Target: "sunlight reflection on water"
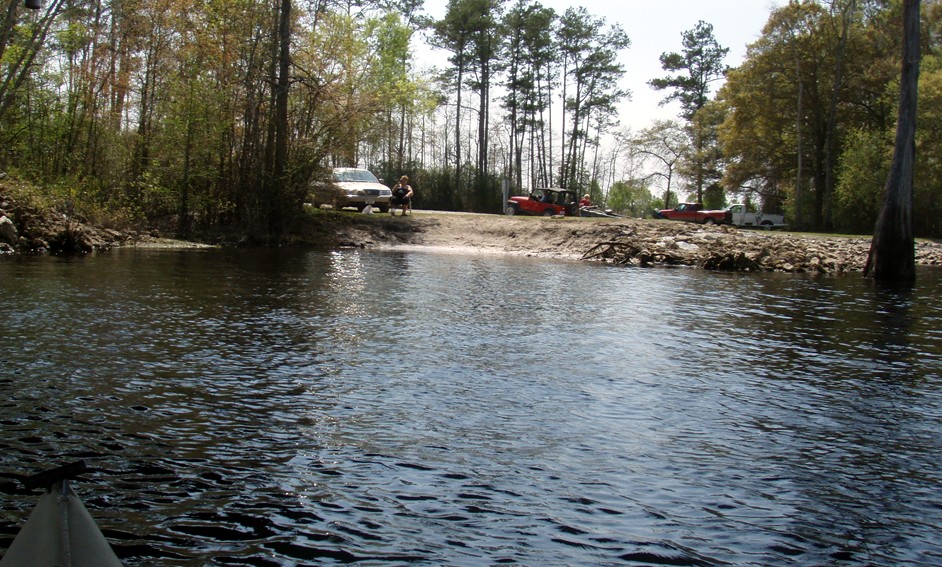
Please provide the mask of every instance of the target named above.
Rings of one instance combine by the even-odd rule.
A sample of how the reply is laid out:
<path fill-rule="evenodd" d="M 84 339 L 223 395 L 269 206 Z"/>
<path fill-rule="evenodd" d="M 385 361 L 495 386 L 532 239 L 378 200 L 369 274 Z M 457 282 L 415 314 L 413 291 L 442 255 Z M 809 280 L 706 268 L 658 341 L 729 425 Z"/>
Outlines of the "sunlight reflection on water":
<path fill-rule="evenodd" d="M 74 260 L 34 258 L 0 262 L 0 285 L 8 321 L 0 380 L 4 500 L 0 546 L 7 546 L 36 497 L 16 489 L 13 477 L 81 456 L 94 467 L 78 490 L 127 565 L 388 563 L 649 564 L 691 565 L 932 564 L 942 560 L 942 539 L 932 527 L 942 522 L 934 496 L 942 486 L 939 470 L 942 347 L 939 273 L 922 273 L 914 294 L 885 294 L 855 276 L 816 279 L 799 276 L 720 274 L 688 270 L 643 270 L 515 257 L 465 256 L 416 252 L 188 251 L 121 251 Z"/>

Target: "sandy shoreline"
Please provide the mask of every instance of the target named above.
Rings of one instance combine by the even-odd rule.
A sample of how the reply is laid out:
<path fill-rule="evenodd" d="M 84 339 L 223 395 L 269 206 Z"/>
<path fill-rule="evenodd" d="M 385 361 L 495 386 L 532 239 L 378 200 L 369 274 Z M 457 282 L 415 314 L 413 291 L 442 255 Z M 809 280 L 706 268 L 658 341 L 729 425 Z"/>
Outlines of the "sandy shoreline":
<path fill-rule="evenodd" d="M 626 219 L 516 217 L 483 214 L 418 212 L 407 218 L 369 215 L 358 217 L 338 233 L 338 245 L 366 248 L 380 247 L 421 248 L 445 253 L 468 254 L 512 254 L 564 259 L 587 259 L 639 266 L 674 265 L 736 271 L 772 271 L 832 273 L 862 271 L 870 246 L 870 237 L 821 235 L 740 229 L 730 226 L 710 226 L 664 220 Z M 942 244 L 919 240 L 916 249 L 917 264 L 942 266 Z"/>
<path fill-rule="evenodd" d="M 738 229 L 731 226 L 713 226 L 663 220 L 606 218 L 538 217 L 428 211 L 416 211 L 408 217 L 349 212 L 326 211 L 302 216 L 277 239 L 277 245 L 326 249 L 394 247 L 457 254 L 505 254 L 574 260 L 588 260 L 634 266 L 681 266 L 730 271 L 763 271 L 837 273 L 863 270 L 872 238 Z M 164 238 L 156 231 L 124 231 L 82 223 L 65 215 L 18 206 L 15 199 L 0 193 L 0 253 L 79 253 L 128 247 L 167 248 L 206 248 L 209 244 Z M 942 266 L 942 244 L 921 240 L 916 243 L 916 261 L 918 265 Z M 265 245 L 244 235 L 217 236 L 219 246 Z"/>

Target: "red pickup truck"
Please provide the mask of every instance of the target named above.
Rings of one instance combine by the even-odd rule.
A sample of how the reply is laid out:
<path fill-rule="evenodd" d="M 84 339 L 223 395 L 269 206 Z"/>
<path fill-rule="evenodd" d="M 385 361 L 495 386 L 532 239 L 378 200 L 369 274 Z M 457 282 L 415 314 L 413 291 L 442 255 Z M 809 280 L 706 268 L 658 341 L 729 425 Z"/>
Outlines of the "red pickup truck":
<path fill-rule="evenodd" d="M 726 210 L 703 210 L 703 205 L 699 203 L 682 203 L 671 209 L 655 210 L 653 214 L 654 218 L 685 221 L 707 224 L 727 224 L 731 222 L 731 213 Z"/>

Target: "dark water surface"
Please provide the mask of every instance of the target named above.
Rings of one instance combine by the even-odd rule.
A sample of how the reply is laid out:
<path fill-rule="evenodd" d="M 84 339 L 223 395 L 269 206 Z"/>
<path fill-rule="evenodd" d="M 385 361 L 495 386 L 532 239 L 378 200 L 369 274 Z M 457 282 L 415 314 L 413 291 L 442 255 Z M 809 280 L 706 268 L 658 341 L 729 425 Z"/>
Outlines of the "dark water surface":
<path fill-rule="evenodd" d="M 74 486 L 126 565 L 317 565 L 356 561 L 360 564 L 681 565 L 942 565 L 942 273 L 924 270 L 913 293 L 882 292 L 857 276 L 820 279 L 787 275 L 730 275 L 687 270 L 642 270 L 533 259 L 404 252 L 198 251 L 120 250 L 81 258 L 0 258 L 0 499 L 0 550 L 6 548 L 37 499 L 18 485 L 17 476 L 83 457 L 93 470 Z"/>

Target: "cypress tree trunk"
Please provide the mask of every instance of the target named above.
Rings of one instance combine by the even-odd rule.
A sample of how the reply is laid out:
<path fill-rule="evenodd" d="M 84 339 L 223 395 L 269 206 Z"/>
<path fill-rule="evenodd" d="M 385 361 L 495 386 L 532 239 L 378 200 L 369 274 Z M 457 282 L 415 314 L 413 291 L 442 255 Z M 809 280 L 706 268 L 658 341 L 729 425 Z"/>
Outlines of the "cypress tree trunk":
<path fill-rule="evenodd" d="M 894 155 L 885 188 L 884 203 L 877 221 L 868 259 L 864 271 L 864 276 L 883 282 L 912 283 L 915 279 L 915 264 L 914 237 L 912 225 L 912 205 L 918 77 L 920 58 L 920 0 L 904 0 L 903 33 L 903 49 L 899 111 Z"/>

